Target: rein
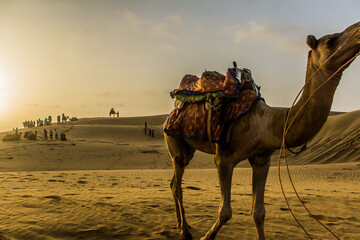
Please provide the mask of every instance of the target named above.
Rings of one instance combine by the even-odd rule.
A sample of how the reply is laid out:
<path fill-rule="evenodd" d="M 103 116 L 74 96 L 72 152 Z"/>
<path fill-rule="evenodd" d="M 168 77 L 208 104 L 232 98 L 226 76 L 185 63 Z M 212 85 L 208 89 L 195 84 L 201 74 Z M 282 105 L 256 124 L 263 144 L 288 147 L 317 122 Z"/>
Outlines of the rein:
<path fill-rule="evenodd" d="M 286 149 L 293 154 L 297 155 L 298 154 L 302 152 L 307 149 L 307 140 L 304 144 L 300 150 L 296 152 L 290 149 L 290 148 L 287 143 L 285 138 L 284 137 L 284 141 L 285 147 Z M 285 120 L 286 119 L 288 119 L 288 115 L 290 110 L 289 108 L 286 112 Z M 286 129 L 286 126 L 285 127 Z"/>
<path fill-rule="evenodd" d="M 296 217 L 291 207 L 284 191 L 280 171 L 280 162 L 282 154 L 284 154 L 284 159 L 289 179 L 295 194 L 305 209 L 310 215 L 310 216 L 314 216 L 306 206 L 304 202 L 300 197 L 294 185 L 289 169 L 285 153 L 285 149 L 287 148 L 285 138 L 291 126 L 299 113 L 305 106 L 310 100 L 316 92 L 320 89 L 341 70 L 355 59 L 360 53 L 359 52 L 349 60 L 338 68 L 338 70 L 336 71 L 312 93 L 298 111 L 296 112 L 294 117 L 288 126 L 286 127 L 289 120 L 289 116 L 292 108 L 305 87 L 319 70 L 324 66 L 322 64 L 307 80 L 305 84 L 299 92 L 293 103 L 291 107 L 287 112 L 285 119 L 284 129 L 283 133 L 282 142 L 279 154 L 278 161 L 278 174 L 281 190 L 289 210 L 292 216 L 297 223 L 302 229 L 309 238 L 309 239 L 313 239 Z M 360 30 L 358 27 L 338 48 L 334 53 L 325 60 L 324 64 L 330 60 L 349 40 L 354 36 L 356 32 Z M 313 218 L 315 220 L 324 228 L 333 235 L 336 239 L 340 240 L 340 238 L 336 235 L 326 226 L 317 219 Z M 306 146 L 306 144 L 302 147 Z"/>

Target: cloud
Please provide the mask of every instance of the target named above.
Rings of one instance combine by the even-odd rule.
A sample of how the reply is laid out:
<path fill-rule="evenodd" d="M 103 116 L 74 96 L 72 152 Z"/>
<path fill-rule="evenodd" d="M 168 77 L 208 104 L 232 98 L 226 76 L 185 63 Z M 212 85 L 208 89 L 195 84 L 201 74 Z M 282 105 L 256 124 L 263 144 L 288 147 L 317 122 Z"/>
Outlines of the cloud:
<path fill-rule="evenodd" d="M 127 10 L 124 12 L 124 16 L 126 21 L 129 25 L 129 26 L 133 27 L 137 26 L 139 22 L 137 16 L 132 12 Z"/>
<path fill-rule="evenodd" d="M 238 42 L 249 39 L 253 39 L 261 37 L 269 37 L 275 34 L 274 33 L 271 29 L 270 29 L 265 26 L 260 24 L 255 21 L 250 21 L 245 25 L 241 25 L 237 26 L 238 30 L 234 32 L 234 42 Z"/>
<path fill-rule="evenodd" d="M 158 35 L 162 37 L 166 37 L 175 38 L 177 30 L 175 30 L 184 26 L 183 21 L 181 17 L 182 16 L 175 14 L 177 15 L 172 15 L 171 17 L 166 19 L 165 21 L 152 26 L 151 29 L 151 33 L 155 35 Z"/>
<path fill-rule="evenodd" d="M 165 50 L 174 50 L 177 48 L 175 46 L 165 43 L 161 45 L 160 44 L 159 48 Z"/>
<path fill-rule="evenodd" d="M 264 25 L 259 23 L 255 21 L 250 21 L 246 24 L 242 25 L 237 25 L 233 26 L 233 42 L 251 41 L 255 41 L 255 40 L 267 43 L 274 47 L 286 52 L 295 52 L 299 51 L 303 52 L 306 47 L 305 46 L 304 42 L 299 40 L 302 36 L 303 30 L 299 26 L 289 25 L 283 25 L 275 28 Z"/>
<path fill-rule="evenodd" d="M 274 42 L 274 47 L 275 46 L 280 49 L 287 52 L 292 52 L 301 51 L 302 53 L 307 50 L 307 46 L 305 43 L 305 41 L 301 41 L 297 40 L 297 41 L 294 40 L 290 41 L 280 40 L 275 43 Z"/>
<path fill-rule="evenodd" d="M 170 17 L 171 21 L 177 25 L 182 26 L 183 26 L 183 21 L 181 17 L 182 16 L 175 14 L 177 15 L 174 15 Z"/>
<path fill-rule="evenodd" d="M 169 29 L 169 24 L 167 23 L 159 23 L 161 24 L 154 25 L 151 29 L 151 33 L 156 34 L 154 35 L 159 35 L 163 37 L 174 37 L 174 34 L 171 33 Z"/>

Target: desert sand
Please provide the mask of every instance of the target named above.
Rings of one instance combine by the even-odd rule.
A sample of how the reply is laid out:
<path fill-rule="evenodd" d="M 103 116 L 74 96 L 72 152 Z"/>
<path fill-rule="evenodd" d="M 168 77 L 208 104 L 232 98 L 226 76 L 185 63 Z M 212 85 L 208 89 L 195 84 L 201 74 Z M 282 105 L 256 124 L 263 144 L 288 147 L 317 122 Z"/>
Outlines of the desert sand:
<path fill-rule="evenodd" d="M 179 231 L 176 227 L 176 219 L 174 205 L 169 185 L 172 177 L 172 165 L 162 137 L 162 125 L 167 115 L 128 118 L 85 118 L 64 124 L 33 128 L 38 131 L 38 140 L 32 141 L 22 138 L 18 141 L 10 142 L 0 142 L 0 239 L 134 239 L 178 239 Z M 313 216 L 304 211 L 292 190 L 286 176 L 285 170 L 282 171 L 286 192 L 295 214 L 304 225 L 314 239 L 335 239 L 315 222 L 314 217 L 328 226 L 342 239 L 360 239 L 360 111 L 331 115 L 322 129 L 308 144 L 308 149 L 297 155 L 287 153 L 291 173 L 297 189 Z M 216 220 L 220 196 L 219 186 L 212 156 L 197 152 L 184 175 L 184 203 L 188 221 L 191 225 L 194 239 L 198 239 L 204 235 Z M 219 233 L 218 239 L 256 239 L 255 226 L 251 216 L 251 169 L 247 161 L 243 161 L 236 169 L 233 180 L 232 197 L 233 217 Z M 280 189 L 277 169 L 278 153 L 274 153 L 265 193 L 265 204 L 267 212 L 265 223 L 265 230 L 268 239 L 308 239 L 290 215 Z M 42 133 L 44 128 L 49 130 L 57 128 L 62 132 L 66 132 L 67 141 L 42 140 Z M 155 137 L 145 136 L 144 131 L 144 121 L 155 131 Z M 0 133 L 1 138 L 6 134 Z"/>

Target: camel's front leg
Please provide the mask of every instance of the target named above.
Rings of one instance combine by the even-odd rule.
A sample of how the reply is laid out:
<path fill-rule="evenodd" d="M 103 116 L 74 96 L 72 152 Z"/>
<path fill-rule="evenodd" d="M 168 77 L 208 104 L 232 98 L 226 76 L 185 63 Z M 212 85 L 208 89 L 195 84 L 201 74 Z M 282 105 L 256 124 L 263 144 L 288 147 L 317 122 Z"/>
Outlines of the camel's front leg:
<path fill-rule="evenodd" d="M 257 230 L 257 239 L 261 240 L 265 240 L 264 227 L 265 210 L 264 203 L 264 194 L 267 177 L 270 164 L 270 156 L 263 157 L 255 157 L 248 159 L 253 169 L 253 178 L 252 182 L 253 186 L 253 197 L 252 212 L 253 218 L 255 222 Z"/>
<path fill-rule="evenodd" d="M 174 175 L 170 185 L 173 195 L 175 203 L 176 211 L 177 216 L 178 226 L 181 230 L 180 234 L 182 239 L 192 239 L 192 236 L 190 232 L 190 228 L 187 222 L 186 223 L 185 213 L 183 205 L 183 197 L 181 183 L 185 168 L 185 167 L 180 167 L 175 158 L 174 163 Z"/>
<path fill-rule="evenodd" d="M 221 228 L 225 223 L 231 219 L 232 215 L 232 211 L 230 203 L 231 199 L 231 184 L 233 172 L 233 164 L 229 165 L 224 162 L 222 162 L 220 157 L 216 155 L 215 161 L 217 168 L 221 191 L 221 200 L 219 210 L 219 215 L 217 220 L 213 226 L 201 240 L 210 240 L 214 239 Z"/>

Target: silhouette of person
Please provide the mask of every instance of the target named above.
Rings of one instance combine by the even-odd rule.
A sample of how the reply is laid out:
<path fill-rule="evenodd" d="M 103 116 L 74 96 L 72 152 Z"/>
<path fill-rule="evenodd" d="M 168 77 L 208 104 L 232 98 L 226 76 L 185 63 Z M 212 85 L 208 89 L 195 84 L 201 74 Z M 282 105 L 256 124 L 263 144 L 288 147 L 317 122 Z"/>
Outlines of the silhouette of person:
<path fill-rule="evenodd" d="M 47 131 L 48 130 L 44 129 L 44 140 L 48 140 Z"/>
<path fill-rule="evenodd" d="M 58 130 L 56 129 L 54 130 L 55 134 L 55 140 L 58 140 L 59 139 L 58 134 Z"/>

